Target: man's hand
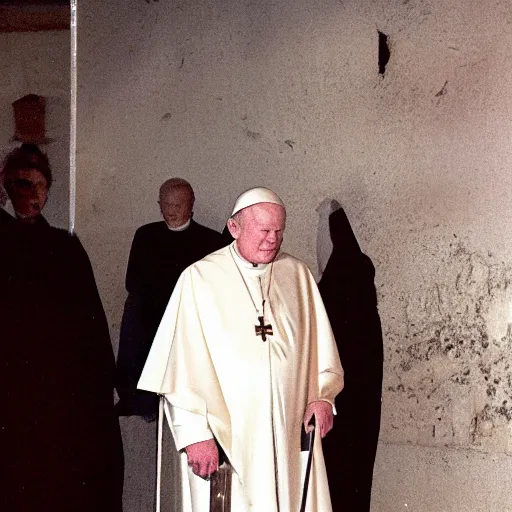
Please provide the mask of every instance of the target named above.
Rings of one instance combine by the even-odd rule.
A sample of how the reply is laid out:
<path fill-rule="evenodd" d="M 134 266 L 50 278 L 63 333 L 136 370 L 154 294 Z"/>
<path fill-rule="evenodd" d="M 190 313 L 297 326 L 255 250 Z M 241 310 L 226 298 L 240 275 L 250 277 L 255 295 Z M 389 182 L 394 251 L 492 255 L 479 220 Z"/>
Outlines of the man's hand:
<path fill-rule="evenodd" d="M 192 444 L 185 448 L 188 460 L 188 464 L 192 469 L 193 473 L 202 478 L 209 478 L 212 474 L 218 470 L 219 462 L 219 453 L 214 439 L 210 439 L 208 440 Z"/>
<path fill-rule="evenodd" d="M 329 402 L 323 401 L 316 401 L 308 404 L 304 417 L 304 425 L 306 432 L 310 432 L 313 428 L 309 423 L 314 414 L 315 420 L 316 427 L 322 438 L 324 438 L 333 426 L 333 415 L 332 406 Z"/>

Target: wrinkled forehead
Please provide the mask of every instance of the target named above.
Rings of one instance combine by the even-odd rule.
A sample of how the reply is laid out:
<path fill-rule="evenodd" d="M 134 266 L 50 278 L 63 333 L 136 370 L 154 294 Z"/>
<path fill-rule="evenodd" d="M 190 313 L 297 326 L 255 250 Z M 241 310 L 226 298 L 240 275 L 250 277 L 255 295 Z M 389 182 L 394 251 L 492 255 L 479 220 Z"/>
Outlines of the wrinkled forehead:
<path fill-rule="evenodd" d="M 271 229 L 281 230 L 284 229 L 286 220 L 286 211 L 283 206 L 273 203 L 258 203 L 242 210 L 242 224 L 246 222 Z"/>
<path fill-rule="evenodd" d="M 165 189 L 160 192 L 160 201 L 167 202 L 177 202 L 181 203 L 186 202 L 193 202 L 193 196 L 191 191 L 188 187 L 184 186 L 176 186 L 171 188 Z"/>

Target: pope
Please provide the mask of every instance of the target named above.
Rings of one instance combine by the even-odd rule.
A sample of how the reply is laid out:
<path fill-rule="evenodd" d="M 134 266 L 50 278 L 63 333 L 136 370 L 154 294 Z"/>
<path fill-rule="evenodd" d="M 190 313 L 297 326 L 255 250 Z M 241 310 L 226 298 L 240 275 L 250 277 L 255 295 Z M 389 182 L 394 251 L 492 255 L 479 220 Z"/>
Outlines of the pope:
<path fill-rule="evenodd" d="M 330 325 L 314 279 L 305 263 L 281 251 L 287 213 L 282 200 L 268 188 L 259 187 L 245 192 L 237 200 L 227 225 L 235 242 L 190 266 L 181 274 L 163 317 L 139 383 L 139 388 L 165 396 L 167 415 L 177 449 L 182 452 L 184 510 L 199 512 L 208 510 L 209 488 L 208 478 L 218 470 L 220 457 L 232 468 L 231 507 L 236 512 L 252 511 L 271 512 L 299 510 L 303 488 L 303 457 L 301 453 L 301 432 L 304 427 L 309 430 L 314 415 L 318 435 L 315 439 L 306 510 L 310 512 L 327 512 L 332 511 L 320 439 L 333 427 L 334 398 L 343 389 L 343 372 Z"/>

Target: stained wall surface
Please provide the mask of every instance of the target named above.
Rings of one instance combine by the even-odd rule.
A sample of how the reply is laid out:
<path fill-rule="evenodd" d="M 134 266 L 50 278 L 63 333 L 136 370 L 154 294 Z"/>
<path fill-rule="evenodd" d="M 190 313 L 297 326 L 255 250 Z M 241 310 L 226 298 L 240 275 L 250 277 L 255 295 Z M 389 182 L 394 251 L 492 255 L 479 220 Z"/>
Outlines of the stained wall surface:
<path fill-rule="evenodd" d="M 27 94 L 36 94 L 46 97 L 46 135 L 49 140 L 48 144 L 41 144 L 40 148 L 49 158 L 54 180 L 44 214 L 51 225 L 68 228 L 69 194 L 69 155 L 70 83 L 70 31 L 59 31 L 8 33 L 0 33 L 0 159 L 22 143 L 12 140 L 15 130 L 12 103 Z M 8 203 L 5 208 L 11 209 Z"/>
<path fill-rule="evenodd" d="M 91 256 L 116 341 L 125 293 L 123 282 L 130 242 L 138 225 L 158 219 L 157 188 L 164 179 L 178 175 L 190 180 L 196 190 L 195 219 L 220 231 L 236 196 L 251 185 L 268 185 L 286 201 L 289 217 L 284 248 L 317 269 L 318 207 L 329 199 L 338 200 L 349 215 L 362 247 L 376 264 L 379 305 L 385 336 L 385 372 L 381 441 L 375 475 L 374 509 L 380 512 L 403 510 L 512 510 L 512 495 L 503 492 L 511 472 L 512 381 L 510 375 L 512 336 L 512 259 L 509 248 L 512 232 L 512 162 L 511 127 L 512 103 L 512 5 L 506 0 L 401 0 L 303 0 L 215 1 L 84 0 L 80 6 L 79 49 L 79 127 L 77 228 Z M 379 73 L 378 30 L 388 36 L 390 58 L 384 73 Z"/>

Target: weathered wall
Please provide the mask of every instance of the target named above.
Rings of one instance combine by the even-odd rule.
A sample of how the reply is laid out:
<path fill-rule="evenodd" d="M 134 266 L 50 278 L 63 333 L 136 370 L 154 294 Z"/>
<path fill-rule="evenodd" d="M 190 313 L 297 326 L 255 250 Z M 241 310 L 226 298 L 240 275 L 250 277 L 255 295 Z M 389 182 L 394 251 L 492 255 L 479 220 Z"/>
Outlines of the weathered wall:
<path fill-rule="evenodd" d="M 47 206 L 44 211 L 45 216 L 52 225 L 68 228 L 69 192 L 69 132 L 70 78 L 70 31 L 48 31 L 50 32 L 0 33 L 0 159 L 21 143 L 13 141 L 14 125 L 12 102 L 28 94 L 37 94 L 46 97 L 46 135 L 52 141 L 48 144 L 40 144 L 41 150 L 48 155 L 54 176 L 54 181 Z"/>
<path fill-rule="evenodd" d="M 376 473 L 374 510 L 395 512 L 408 504 L 409 510 L 512 510 L 512 498 L 498 491 L 508 484 L 510 431 L 512 423 L 512 384 L 509 380 L 512 260 L 508 246 L 512 233 L 512 207 L 509 203 L 512 160 L 510 119 L 512 108 L 512 8 L 508 1 L 344 0 L 202 1 L 85 0 L 80 7 L 78 204 L 77 227 L 91 255 L 116 339 L 125 293 L 122 285 L 130 243 L 136 226 L 157 218 L 156 191 L 161 181 L 176 174 L 191 180 L 197 191 L 196 219 L 220 230 L 235 197 L 242 189 L 262 183 L 275 189 L 288 204 L 289 220 L 284 248 L 316 268 L 317 208 L 325 199 L 337 199 L 347 211 L 363 248 L 375 262 L 386 354 L 381 448 Z M 378 73 L 377 29 L 388 35 L 391 56 L 384 75 Z M 476 479 L 485 483 L 486 492 L 471 494 L 465 486 Z M 445 469 L 447 459 L 460 473 L 452 483 Z M 488 475 L 496 458 L 502 471 Z M 423 499 L 435 493 L 437 501 Z"/>

